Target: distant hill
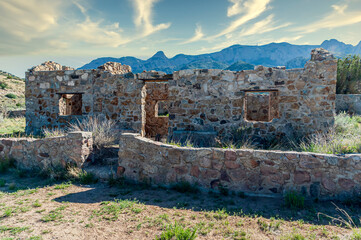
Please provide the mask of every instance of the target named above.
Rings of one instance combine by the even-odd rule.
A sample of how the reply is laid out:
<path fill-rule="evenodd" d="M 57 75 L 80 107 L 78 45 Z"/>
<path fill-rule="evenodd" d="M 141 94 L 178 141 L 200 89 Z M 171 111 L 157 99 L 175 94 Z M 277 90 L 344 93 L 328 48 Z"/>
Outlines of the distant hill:
<path fill-rule="evenodd" d="M 25 108 L 25 84 L 24 79 L 18 77 L 14 75 L 0 70 L 0 112 L 4 109 L 8 110 L 20 108 Z"/>
<path fill-rule="evenodd" d="M 249 70 L 253 70 L 255 66 L 255 65 L 247 63 L 242 61 L 237 61 L 239 62 L 234 63 L 230 66 L 225 69 L 227 70 L 236 71 Z"/>
<path fill-rule="evenodd" d="M 123 64 L 130 65 L 135 73 L 152 70 L 162 71 L 169 73 L 182 69 L 193 68 L 209 68 L 230 69 L 232 65 L 240 61 L 246 63 L 253 65 L 261 65 L 269 67 L 276 66 L 285 66 L 288 68 L 302 68 L 304 64 L 310 57 L 311 50 L 318 47 L 322 47 L 330 51 L 337 57 L 342 57 L 351 54 L 356 54 L 361 55 L 361 42 L 355 46 L 341 42 L 335 39 L 325 41 L 320 45 L 295 45 L 287 43 L 272 43 L 265 45 L 258 46 L 242 45 L 234 45 L 217 52 L 207 54 L 191 55 L 179 54 L 171 58 L 166 57 L 163 51 L 159 51 L 149 59 L 143 60 L 130 56 L 126 57 L 116 58 L 105 57 L 96 59 L 78 69 L 94 69 L 108 61 L 119 62 Z M 233 69 L 237 69 L 234 65 Z"/>

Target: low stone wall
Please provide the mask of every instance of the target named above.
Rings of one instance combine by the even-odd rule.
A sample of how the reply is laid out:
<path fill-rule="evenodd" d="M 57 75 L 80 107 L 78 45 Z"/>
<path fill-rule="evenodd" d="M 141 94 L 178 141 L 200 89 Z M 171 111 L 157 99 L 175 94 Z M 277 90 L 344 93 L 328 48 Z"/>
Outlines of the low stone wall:
<path fill-rule="evenodd" d="M 0 138 L 0 162 L 5 158 L 7 158 L 15 160 L 18 167 L 25 169 L 44 169 L 51 167 L 66 166 L 68 163 L 76 166 L 81 167 L 91 152 L 92 148 L 92 134 L 88 132 L 71 132 L 64 136 L 39 139 L 29 138 Z"/>
<path fill-rule="evenodd" d="M 361 154 L 339 156 L 335 155 L 307 153 L 257 150 L 237 150 L 214 148 L 191 148 L 179 147 L 149 140 L 138 135 L 126 133 L 121 136 L 120 141 L 118 175 L 137 181 L 147 181 L 153 184 L 169 184 L 183 180 L 192 183 L 196 183 L 205 188 L 217 188 L 221 185 L 231 190 L 244 192 L 249 194 L 281 196 L 287 191 L 294 190 L 301 192 L 306 196 L 320 199 L 333 198 L 341 198 L 358 192 L 361 182 Z"/>
<path fill-rule="evenodd" d="M 361 94 L 337 94 L 336 97 L 336 112 L 347 112 L 351 114 L 357 114 L 361 115 Z"/>

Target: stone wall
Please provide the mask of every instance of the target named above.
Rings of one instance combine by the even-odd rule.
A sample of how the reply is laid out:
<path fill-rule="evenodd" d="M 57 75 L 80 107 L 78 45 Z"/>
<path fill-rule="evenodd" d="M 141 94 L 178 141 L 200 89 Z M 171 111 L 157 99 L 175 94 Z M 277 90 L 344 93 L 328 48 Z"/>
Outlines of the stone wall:
<path fill-rule="evenodd" d="M 339 112 L 347 112 L 351 114 L 356 114 L 361 115 L 361 94 L 337 94 L 336 97 L 336 111 Z"/>
<path fill-rule="evenodd" d="M 62 166 L 64 167 L 68 164 L 81 167 L 88 157 L 92 150 L 92 134 L 88 132 L 71 132 L 64 136 L 39 139 L 31 138 L 0 138 L 0 162 L 5 158 L 7 158 L 15 160 L 18 167 L 25 169 L 46 169 L 49 167 L 55 167 Z"/>
<path fill-rule="evenodd" d="M 242 126 L 251 127 L 258 136 L 272 134 L 283 135 L 295 132 L 306 134 L 318 131 L 323 131 L 333 124 L 333 117 L 335 109 L 337 61 L 326 51 L 322 49 L 312 50 L 310 61 L 306 64 L 304 69 L 296 69 L 286 70 L 282 68 L 271 68 L 259 66 L 254 70 L 235 72 L 223 70 L 183 70 L 173 73 L 173 80 L 169 80 L 169 98 L 170 102 L 169 117 L 169 133 L 184 131 L 189 135 L 189 131 L 214 132 L 223 135 L 235 128 Z M 276 116 L 272 121 L 247 121 L 245 112 L 247 112 L 246 103 L 247 93 L 266 92 L 273 96 L 270 100 L 272 115 Z"/>
<path fill-rule="evenodd" d="M 147 181 L 153 184 L 166 185 L 181 181 L 200 184 L 200 187 L 217 189 L 221 185 L 235 191 L 240 191 L 251 194 L 281 196 L 285 191 L 294 190 L 301 192 L 306 196 L 317 198 L 339 198 L 359 192 L 361 184 L 361 154 L 339 156 L 335 155 L 307 153 L 274 151 L 254 150 L 238 150 L 214 148 L 187 148 L 164 144 L 147 139 L 135 134 L 123 134 L 120 139 L 119 160 L 118 174 L 137 181 Z"/>
<path fill-rule="evenodd" d="M 97 114 L 103 114 L 109 119 L 116 120 L 120 128 L 129 129 L 140 132 L 141 128 L 141 91 L 143 86 L 143 82 L 138 80 L 135 75 L 131 73 L 115 75 L 100 69 L 94 70 L 70 70 L 48 71 L 28 71 L 26 74 L 26 89 L 25 93 L 26 101 L 26 133 L 39 134 L 42 128 L 63 128 L 69 123 L 85 117 Z M 80 111 L 74 109 L 74 114 L 62 114 L 64 107 L 63 103 L 68 103 L 64 96 L 72 96 L 72 98 L 77 99 L 76 103 L 81 102 Z M 74 106 L 69 106 L 74 108 L 78 105 L 74 103 Z"/>

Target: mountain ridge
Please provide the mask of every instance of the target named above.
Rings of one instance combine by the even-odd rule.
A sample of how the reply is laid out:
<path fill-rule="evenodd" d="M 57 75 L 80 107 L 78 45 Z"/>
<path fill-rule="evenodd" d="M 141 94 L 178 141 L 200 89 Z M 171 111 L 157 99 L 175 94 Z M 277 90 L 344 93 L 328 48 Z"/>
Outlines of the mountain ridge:
<path fill-rule="evenodd" d="M 235 71 L 245 70 L 241 68 L 247 65 L 235 63 L 242 62 L 252 65 L 262 65 L 267 67 L 280 66 L 285 66 L 288 68 L 302 68 L 304 64 L 310 57 L 311 50 L 318 47 L 322 47 L 331 52 L 337 57 L 343 57 L 350 54 L 357 54 L 361 55 L 361 41 L 356 45 L 346 44 L 335 39 L 324 40 L 320 45 L 296 45 L 285 42 L 279 43 L 271 43 L 259 46 L 255 45 L 242 45 L 236 44 L 223 49 L 217 52 L 195 55 L 178 54 L 169 59 L 163 51 L 158 51 L 146 61 L 135 57 L 129 56 L 117 58 L 111 57 L 104 57 L 95 59 L 78 69 L 93 69 L 109 61 L 118 62 L 131 66 L 134 73 L 153 70 L 169 73 L 183 69 L 192 69 L 200 67 L 207 68 L 221 67 L 226 66 L 221 69 L 226 69 L 235 64 L 232 68 Z M 239 68 L 234 67 L 239 65 Z"/>

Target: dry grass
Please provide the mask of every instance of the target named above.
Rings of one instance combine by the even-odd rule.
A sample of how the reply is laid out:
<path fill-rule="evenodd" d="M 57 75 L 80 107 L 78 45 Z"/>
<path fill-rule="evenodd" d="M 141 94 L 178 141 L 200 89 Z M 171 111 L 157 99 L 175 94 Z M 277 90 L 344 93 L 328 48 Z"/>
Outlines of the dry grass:
<path fill-rule="evenodd" d="M 6 135 L 4 134 L 15 135 L 19 133 L 19 132 L 22 133 L 24 132 L 26 123 L 24 117 L 14 118 L 8 118 L 6 117 L 4 118 L 0 116 L 0 135 Z"/>
<path fill-rule="evenodd" d="M 43 239 L 155 239 L 176 234 L 190 236 L 196 230 L 197 239 L 357 239 L 359 232 L 356 228 L 352 230 L 332 222 L 328 217 L 316 216 L 318 212 L 337 217 L 337 211 L 329 201 L 320 203 L 308 202 L 303 210 L 286 208 L 283 199 L 275 199 L 248 197 L 240 197 L 231 193 L 227 196 L 211 193 L 181 193 L 171 190 L 150 187 L 146 185 L 129 185 L 125 183 L 110 186 L 104 183 L 85 185 L 72 184 L 68 182 L 56 184 L 37 178 L 20 178 L 14 173 L 1 174 L 1 178 L 6 183 L 0 187 L 0 238 L 28 239 L 34 236 Z M 349 208 L 339 203 L 348 213 L 350 218 L 359 218 L 361 211 L 358 207 Z M 18 190 L 25 187 L 31 189 Z M 353 223 L 359 226 L 359 221 Z"/>
<path fill-rule="evenodd" d="M 25 83 L 23 80 L 15 79 L 9 79 L 5 76 L 0 74 L 0 85 L 3 87 L 0 87 L 0 105 L 2 105 L 6 106 L 8 110 L 11 110 L 21 108 L 25 108 Z M 9 94 L 13 94 L 17 97 L 15 98 L 10 98 L 5 96 Z"/>

